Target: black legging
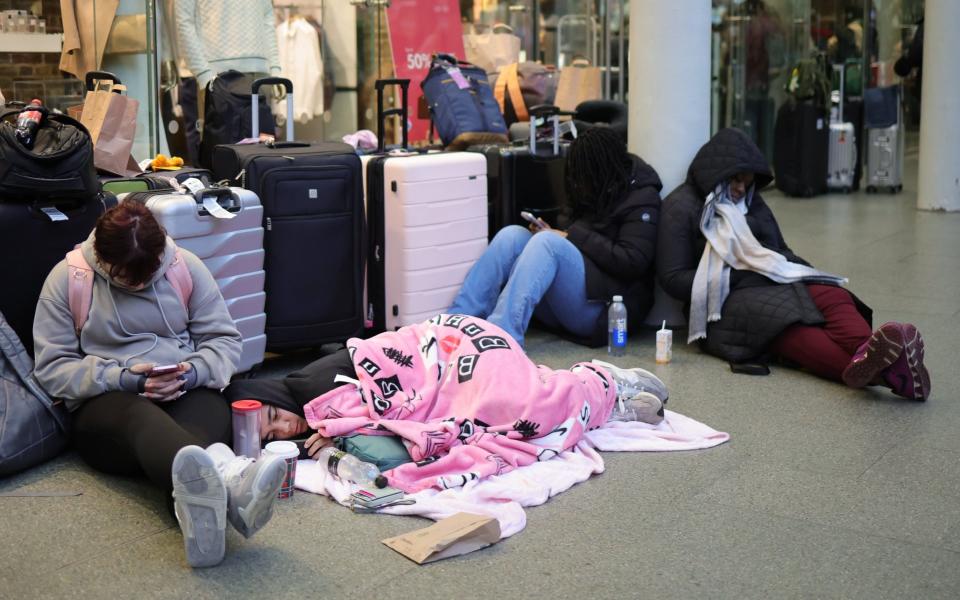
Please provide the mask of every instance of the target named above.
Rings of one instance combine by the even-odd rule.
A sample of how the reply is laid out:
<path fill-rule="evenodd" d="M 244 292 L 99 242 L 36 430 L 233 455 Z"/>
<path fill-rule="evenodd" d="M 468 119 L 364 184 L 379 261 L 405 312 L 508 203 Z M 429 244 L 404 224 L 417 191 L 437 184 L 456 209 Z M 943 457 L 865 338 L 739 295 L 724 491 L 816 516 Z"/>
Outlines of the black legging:
<path fill-rule="evenodd" d="M 82 458 L 95 469 L 111 474 L 128 476 L 145 473 L 149 480 L 166 492 L 172 491 L 171 469 L 174 457 L 181 448 L 191 444 L 205 447 L 216 442 L 229 443 L 231 438 L 231 412 L 223 396 L 215 390 L 200 388 L 190 391 L 175 401 L 158 403 L 133 393 L 119 391 L 107 393 L 88 400 L 73 414 L 73 436 L 74 446 Z"/>

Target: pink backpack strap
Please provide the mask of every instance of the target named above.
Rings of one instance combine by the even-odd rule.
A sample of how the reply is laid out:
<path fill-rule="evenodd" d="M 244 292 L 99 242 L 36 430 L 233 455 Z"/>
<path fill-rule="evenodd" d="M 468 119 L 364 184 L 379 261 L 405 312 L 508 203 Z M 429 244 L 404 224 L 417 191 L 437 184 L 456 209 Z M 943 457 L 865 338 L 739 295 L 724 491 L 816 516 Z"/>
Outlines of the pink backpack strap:
<path fill-rule="evenodd" d="M 192 276 L 180 250 L 178 248 L 173 261 L 166 271 L 165 276 L 178 296 L 184 308 L 189 308 L 189 301 L 193 287 Z"/>
<path fill-rule="evenodd" d="M 82 327 L 86 321 L 91 307 L 94 272 L 84 257 L 81 251 L 79 247 L 67 253 L 66 258 L 68 266 L 68 303 L 78 337 Z"/>

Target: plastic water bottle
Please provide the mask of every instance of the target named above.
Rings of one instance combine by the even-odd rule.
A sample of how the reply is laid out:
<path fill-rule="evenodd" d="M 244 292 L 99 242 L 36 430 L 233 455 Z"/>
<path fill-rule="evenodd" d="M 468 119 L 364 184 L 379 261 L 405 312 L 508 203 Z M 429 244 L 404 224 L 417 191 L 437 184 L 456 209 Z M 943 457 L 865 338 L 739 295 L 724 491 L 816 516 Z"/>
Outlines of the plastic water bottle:
<path fill-rule="evenodd" d="M 611 356 L 623 356 L 627 342 L 627 310 L 620 295 L 614 295 L 608 311 L 608 354 Z"/>
<path fill-rule="evenodd" d="M 351 481 L 363 485 L 368 485 L 372 484 L 379 488 L 386 487 L 387 479 L 381 475 L 379 469 L 373 464 L 361 461 L 355 457 L 341 450 L 328 446 L 321 451 L 317 458 L 320 465 L 325 465 L 329 473 L 342 480 Z"/>

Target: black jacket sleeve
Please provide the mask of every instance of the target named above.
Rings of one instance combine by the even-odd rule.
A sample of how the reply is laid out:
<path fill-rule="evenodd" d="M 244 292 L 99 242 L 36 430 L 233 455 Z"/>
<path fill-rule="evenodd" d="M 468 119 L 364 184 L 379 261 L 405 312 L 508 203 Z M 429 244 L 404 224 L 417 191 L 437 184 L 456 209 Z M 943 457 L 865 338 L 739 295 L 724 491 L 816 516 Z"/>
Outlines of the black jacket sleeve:
<path fill-rule="evenodd" d="M 696 250 L 697 239 L 700 235 L 698 222 L 699 210 L 681 197 L 676 197 L 664 203 L 661 212 L 661 222 L 658 237 L 657 260 L 657 271 L 660 284 L 669 295 L 676 299 L 686 302 L 690 300 L 694 278 L 701 256 Z"/>
<path fill-rule="evenodd" d="M 568 240 L 578 248 L 582 254 L 590 259 L 603 271 L 619 280 L 628 280 L 641 277 L 653 266 L 656 248 L 660 198 L 655 189 L 649 187 L 632 190 L 625 203 L 630 207 L 621 214 L 613 215 L 621 222 L 615 237 L 610 237 L 592 227 L 589 222 L 582 220 L 575 221 L 567 230 Z"/>

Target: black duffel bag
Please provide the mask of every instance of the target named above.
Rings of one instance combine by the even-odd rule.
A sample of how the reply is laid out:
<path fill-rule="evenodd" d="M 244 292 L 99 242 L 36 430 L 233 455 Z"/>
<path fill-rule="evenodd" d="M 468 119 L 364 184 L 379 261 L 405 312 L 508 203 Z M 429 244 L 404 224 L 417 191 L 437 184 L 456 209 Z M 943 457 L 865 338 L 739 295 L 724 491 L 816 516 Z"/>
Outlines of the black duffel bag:
<path fill-rule="evenodd" d="M 26 201 L 54 198 L 60 199 L 77 198 L 89 199 L 96 198 L 101 190 L 94 163 L 93 145 L 88 131 L 80 122 L 66 115 L 50 113 L 43 119 L 36 134 L 33 149 L 27 149 L 16 137 L 17 117 L 28 108 L 9 110 L 0 115 L 0 196 L 5 202 Z"/>

